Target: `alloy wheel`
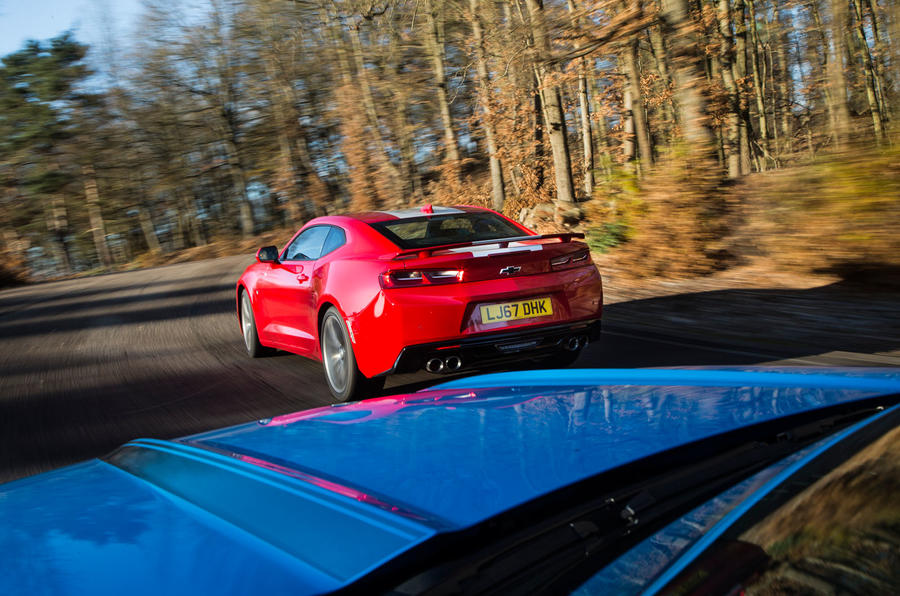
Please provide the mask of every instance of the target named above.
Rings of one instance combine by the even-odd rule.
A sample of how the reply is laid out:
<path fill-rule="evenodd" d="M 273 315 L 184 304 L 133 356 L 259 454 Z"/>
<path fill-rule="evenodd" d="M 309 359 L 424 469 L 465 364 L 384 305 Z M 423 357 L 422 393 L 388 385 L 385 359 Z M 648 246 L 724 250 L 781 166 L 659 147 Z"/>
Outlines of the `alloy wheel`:
<path fill-rule="evenodd" d="M 252 307 L 246 293 L 243 293 L 241 301 L 241 321 L 242 331 L 246 347 L 248 351 L 252 351 L 254 336 Z"/>
<path fill-rule="evenodd" d="M 327 316 L 324 321 L 322 346 L 324 366 L 329 383 L 334 391 L 339 394 L 345 392 L 349 377 L 350 358 L 348 353 L 341 321 L 335 316 Z"/>

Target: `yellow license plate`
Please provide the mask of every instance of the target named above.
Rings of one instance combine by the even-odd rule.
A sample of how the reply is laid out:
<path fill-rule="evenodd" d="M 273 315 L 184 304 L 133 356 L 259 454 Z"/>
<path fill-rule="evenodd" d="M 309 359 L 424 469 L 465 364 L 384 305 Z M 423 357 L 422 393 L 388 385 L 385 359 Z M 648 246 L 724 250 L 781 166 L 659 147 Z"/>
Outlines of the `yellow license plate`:
<path fill-rule="evenodd" d="M 546 316 L 552 315 L 552 307 L 550 298 L 541 298 L 522 301 L 481 306 L 481 318 L 483 324 Z"/>

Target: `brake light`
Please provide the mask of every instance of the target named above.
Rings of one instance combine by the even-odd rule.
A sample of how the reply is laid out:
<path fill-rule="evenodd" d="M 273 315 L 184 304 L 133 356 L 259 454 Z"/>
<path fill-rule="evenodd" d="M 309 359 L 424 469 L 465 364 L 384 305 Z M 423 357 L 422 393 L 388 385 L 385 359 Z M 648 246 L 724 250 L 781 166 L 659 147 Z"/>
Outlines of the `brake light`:
<path fill-rule="evenodd" d="M 396 271 L 389 274 L 391 279 L 396 283 L 408 283 L 413 284 L 423 282 L 423 277 L 421 271 Z"/>
<path fill-rule="evenodd" d="M 380 277 L 380 283 L 383 288 L 410 287 L 415 286 L 463 282 L 464 271 L 460 269 L 448 269 L 446 270 L 394 270 L 383 273 Z"/>
<path fill-rule="evenodd" d="M 567 266 L 575 266 L 583 263 L 590 262 L 590 258 L 589 251 L 584 250 L 575 253 L 554 257 L 550 259 L 551 268 L 564 268 Z"/>

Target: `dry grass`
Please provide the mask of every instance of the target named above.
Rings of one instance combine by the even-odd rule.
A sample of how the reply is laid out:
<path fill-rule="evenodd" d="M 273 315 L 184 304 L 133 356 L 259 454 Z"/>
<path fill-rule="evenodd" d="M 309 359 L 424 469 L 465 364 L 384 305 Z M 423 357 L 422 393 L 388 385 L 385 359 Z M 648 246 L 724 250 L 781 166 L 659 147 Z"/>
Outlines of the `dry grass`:
<path fill-rule="evenodd" d="M 887 269 L 900 267 L 900 237 L 897 226 L 900 221 L 900 149 L 879 151 L 859 149 L 855 152 L 833 155 L 816 162 L 786 170 L 752 176 L 736 189 L 734 195 L 742 207 L 744 224 L 731 241 L 745 252 L 765 254 L 785 268 L 798 271 L 829 270 L 847 275 L 869 268 Z"/>
<path fill-rule="evenodd" d="M 0 288 L 19 285 L 27 282 L 28 278 L 25 263 L 21 258 L 8 251 L 0 251 Z"/>
<path fill-rule="evenodd" d="M 621 269 L 636 277 L 662 276 L 667 277 L 682 277 L 706 274 L 725 268 L 733 258 L 722 249 L 721 241 L 733 227 L 733 199 L 728 189 L 723 187 L 717 166 L 711 163 L 694 161 L 688 155 L 671 158 L 660 165 L 641 181 L 625 179 L 611 194 L 592 201 L 585 227 L 589 229 L 614 220 L 625 225 L 627 241 L 614 251 L 614 256 Z"/>
<path fill-rule="evenodd" d="M 605 222 L 621 222 L 627 226 L 626 242 L 612 252 L 618 267 L 633 276 L 682 278 L 709 273 L 762 258 L 771 261 L 777 268 L 798 273 L 833 272 L 847 278 L 870 271 L 877 274 L 900 268 L 900 234 L 896 233 L 900 215 L 900 149 L 878 150 L 860 147 L 855 150 L 829 156 L 787 169 L 750 175 L 733 184 L 722 181 L 716 165 L 693 162 L 689 157 L 673 156 L 638 183 L 620 184 L 611 191 L 607 188 L 590 204 L 588 230 Z"/>

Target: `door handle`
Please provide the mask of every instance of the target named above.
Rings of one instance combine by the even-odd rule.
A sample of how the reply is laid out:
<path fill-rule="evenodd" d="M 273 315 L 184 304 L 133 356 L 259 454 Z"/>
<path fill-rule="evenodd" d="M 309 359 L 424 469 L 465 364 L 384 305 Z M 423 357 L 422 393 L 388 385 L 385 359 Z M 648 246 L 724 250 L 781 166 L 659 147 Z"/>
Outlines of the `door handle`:
<path fill-rule="evenodd" d="M 301 273 L 296 276 L 297 280 L 301 283 L 309 280 L 309 277 L 306 275 Z"/>

